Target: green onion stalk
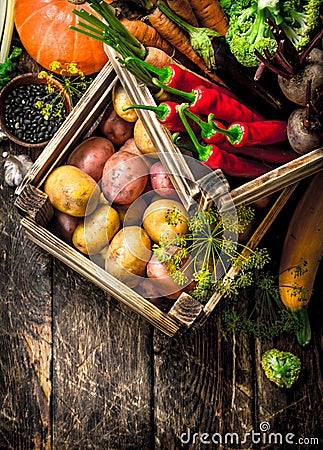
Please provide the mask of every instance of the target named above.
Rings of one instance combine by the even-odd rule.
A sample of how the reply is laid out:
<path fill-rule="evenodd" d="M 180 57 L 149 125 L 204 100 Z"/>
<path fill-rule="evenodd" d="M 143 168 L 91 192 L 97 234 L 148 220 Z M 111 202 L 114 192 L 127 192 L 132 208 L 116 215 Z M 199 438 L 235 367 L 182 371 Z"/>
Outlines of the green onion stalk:
<path fill-rule="evenodd" d="M 103 0 L 89 0 L 87 2 L 91 7 L 102 19 L 83 9 L 78 10 L 74 9 L 73 13 L 82 19 L 78 21 L 77 26 L 70 26 L 70 28 L 87 36 L 91 37 L 104 43 L 112 48 L 124 59 L 131 57 L 136 57 L 143 61 L 147 55 L 147 51 L 143 44 L 132 35 L 120 21 L 116 16 L 115 9 Z M 151 74 L 145 69 L 134 61 L 126 67 L 139 80 L 150 86 L 151 84 Z"/>

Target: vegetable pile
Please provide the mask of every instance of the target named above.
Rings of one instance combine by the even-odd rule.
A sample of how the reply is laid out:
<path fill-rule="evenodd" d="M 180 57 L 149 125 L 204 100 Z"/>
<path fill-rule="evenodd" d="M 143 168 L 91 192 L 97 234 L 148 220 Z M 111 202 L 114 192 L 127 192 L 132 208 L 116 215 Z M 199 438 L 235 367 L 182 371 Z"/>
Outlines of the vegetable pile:
<path fill-rule="evenodd" d="M 212 170 L 220 169 L 234 186 L 258 177 L 321 146 L 323 137 L 322 26 L 320 22 L 321 0 L 238 0 L 161 1 L 137 0 L 132 2 L 116 1 L 90 0 L 75 8 L 65 2 L 38 1 L 31 7 L 29 2 L 18 0 L 16 4 L 16 27 L 22 43 L 33 58 L 49 70 L 43 76 L 64 75 L 71 68 L 66 80 L 71 96 L 79 96 L 87 88 L 83 75 L 98 72 L 106 60 L 103 43 L 115 49 L 121 65 L 149 88 L 156 101 L 156 105 L 132 104 L 120 82 L 114 86 L 111 100 L 92 134 L 77 144 L 64 162 L 47 176 L 43 188 L 54 208 L 51 226 L 55 234 L 148 300 L 160 306 L 166 300 L 170 306 L 184 291 L 203 304 L 216 292 L 227 299 L 219 309 L 222 325 L 234 332 L 241 331 L 261 340 L 272 340 L 286 332 L 295 334 L 300 345 L 308 344 L 311 336 L 307 309 L 323 248 L 313 239 L 323 228 L 315 209 L 313 192 L 321 190 L 322 177 L 316 179 L 292 218 L 282 252 L 279 276 L 265 270 L 271 258 L 265 249 L 250 250 L 245 243 L 258 211 L 256 205 L 242 206 L 223 214 L 215 207 L 189 214 L 184 208 L 167 172 L 158 158 L 158 153 L 141 120 L 137 110 L 151 110 L 178 147 Z M 263 354 L 262 365 L 268 378 L 280 387 L 291 387 L 300 374 L 300 361 L 295 355 L 273 349 Z M 49 34 L 44 43 L 35 40 L 35 34 L 42 39 L 48 21 L 39 19 L 44 4 L 51 6 L 55 3 L 64 20 L 55 30 L 63 36 Z M 0 66 L 3 86 L 14 73 L 19 50 L 13 49 Z M 12 96 L 6 109 L 14 109 L 12 122 L 15 129 L 19 115 Z M 31 142 L 50 136 L 35 136 L 31 125 L 23 136 Z M 11 185 L 16 185 L 22 174 L 8 174 Z M 300 209 L 306 208 L 306 218 L 300 220 Z M 228 274 L 229 266 L 237 269 L 233 277 Z M 76 54 L 72 53 L 72 42 L 78 42 Z M 248 300 L 241 305 L 242 291 Z M 95 49 L 90 55 L 86 50 L 93 45 Z"/>

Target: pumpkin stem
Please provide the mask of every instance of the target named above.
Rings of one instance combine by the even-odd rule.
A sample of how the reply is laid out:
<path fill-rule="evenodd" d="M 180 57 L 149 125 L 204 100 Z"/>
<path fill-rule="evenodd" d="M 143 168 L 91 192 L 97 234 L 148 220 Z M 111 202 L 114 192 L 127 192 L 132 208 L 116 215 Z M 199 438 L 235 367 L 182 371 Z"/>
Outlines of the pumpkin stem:
<path fill-rule="evenodd" d="M 76 5 L 78 5 L 86 3 L 86 0 L 68 0 L 69 3 Z"/>

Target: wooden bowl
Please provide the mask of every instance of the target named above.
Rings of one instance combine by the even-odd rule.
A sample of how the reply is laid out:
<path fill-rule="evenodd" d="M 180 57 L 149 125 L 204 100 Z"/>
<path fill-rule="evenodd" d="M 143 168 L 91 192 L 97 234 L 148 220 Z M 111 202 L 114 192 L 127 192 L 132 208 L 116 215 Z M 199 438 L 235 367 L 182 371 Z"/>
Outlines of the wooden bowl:
<path fill-rule="evenodd" d="M 44 78 L 39 78 L 37 74 L 27 73 L 18 76 L 14 78 L 6 84 L 0 92 L 0 128 L 7 137 L 18 145 L 28 147 L 34 149 L 41 149 L 45 147 L 49 141 L 49 140 L 32 143 L 21 139 L 13 133 L 8 127 L 6 122 L 5 107 L 5 100 L 11 91 L 20 86 L 24 85 L 47 84 L 49 80 L 48 76 Z M 63 96 L 65 109 L 67 116 L 71 111 L 71 101 L 69 96 L 60 82 L 55 79 L 51 78 L 50 81 L 53 87 L 57 88 L 58 92 Z"/>

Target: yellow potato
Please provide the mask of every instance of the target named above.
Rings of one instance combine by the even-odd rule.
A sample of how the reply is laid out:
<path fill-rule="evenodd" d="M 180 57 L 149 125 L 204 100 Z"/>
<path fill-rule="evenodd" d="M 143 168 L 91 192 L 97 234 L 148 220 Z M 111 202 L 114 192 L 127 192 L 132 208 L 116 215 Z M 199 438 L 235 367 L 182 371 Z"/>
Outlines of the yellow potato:
<path fill-rule="evenodd" d="M 94 179 L 80 169 L 70 165 L 63 165 L 53 170 L 48 177 L 44 186 L 44 190 L 53 206 L 60 211 L 75 217 L 82 217 L 91 214 L 96 208 L 99 201 L 100 194 L 100 190 L 98 185 Z"/>
<path fill-rule="evenodd" d="M 157 200 L 151 203 L 145 211 L 143 218 L 143 226 L 151 239 L 158 243 L 162 237 L 168 236 L 170 237 L 181 234 L 184 234 L 188 232 L 187 222 L 188 220 L 188 216 L 186 211 L 182 204 L 172 199 L 160 199 L 162 200 Z"/>
<path fill-rule="evenodd" d="M 151 242 L 146 232 L 140 226 L 129 226 L 121 229 L 114 237 L 108 248 L 106 257 L 105 270 L 115 277 L 123 282 L 130 287 L 135 287 L 142 279 L 145 275 L 146 267 L 151 255 Z"/>
<path fill-rule="evenodd" d="M 131 123 L 136 122 L 138 117 L 135 109 L 130 109 L 125 112 L 123 108 L 131 105 L 132 103 L 129 98 L 121 83 L 117 83 L 114 87 L 112 91 L 112 101 L 114 109 L 117 115 L 126 121 Z"/>
<path fill-rule="evenodd" d="M 137 147 L 143 154 L 148 154 L 151 156 L 156 156 L 157 158 L 157 153 L 155 148 L 143 124 L 140 119 L 138 119 L 135 124 L 134 129 L 134 140 Z"/>
<path fill-rule="evenodd" d="M 100 205 L 94 213 L 86 217 L 82 223 L 77 226 L 73 234 L 72 241 L 75 247 L 84 254 L 93 255 L 100 252 L 112 239 L 119 229 L 120 225 L 119 215 L 115 209 L 108 205 Z"/>
<path fill-rule="evenodd" d="M 135 225 L 141 226 L 142 222 L 142 217 L 144 212 L 147 207 L 147 203 L 145 201 L 142 197 L 138 197 L 135 201 L 130 204 L 123 205 L 115 204 L 114 207 L 118 211 L 120 219 L 124 226 Z"/>

